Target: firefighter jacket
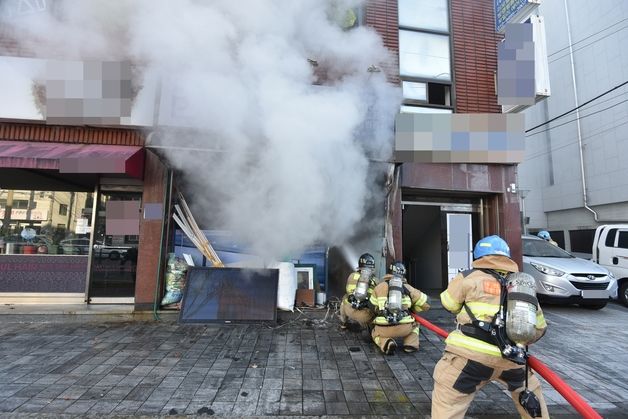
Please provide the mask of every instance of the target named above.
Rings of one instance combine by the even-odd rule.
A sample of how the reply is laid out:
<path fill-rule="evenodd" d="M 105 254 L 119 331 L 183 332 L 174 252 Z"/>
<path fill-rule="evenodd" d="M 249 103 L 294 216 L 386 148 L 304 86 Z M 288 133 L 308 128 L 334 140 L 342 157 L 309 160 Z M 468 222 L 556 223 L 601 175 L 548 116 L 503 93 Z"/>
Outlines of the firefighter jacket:
<path fill-rule="evenodd" d="M 446 351 L 487 364 L 502 364 L 497 359 L 502 359 L 500 350 L 496 345 L 471 337 L 460 330 L 460 325 L 470 325 L 472 321 L 463 305 L 467 307 L 478 320 L 490 323 L 500 308 L 501 285 L 497 279 L 490 274 L 482 271 L 481 269 L 488 269 L 512 272 L 518 272 L 518 265 L 506 256 L 490 255 L 481 258 L 473 262 L 473 269 L 459 273 L 450 283 L 447 289 L 440 296 L 443 307 L 457 316 L 457 329 L 451 332 L 446 340 Z M 547 326 L 541 308 L 537 305 L 536 324 L 537 333 L 535 341 L 539 339 L 545 332 Z M 504 359 L 505 362 L 511 362 Z"/>
<path fill-rule="evenodd" d="M 408 284 L 404 281 L 403 287 L 405 292 L 402 298 L 402 307 L 407 313 L 397 324 L 409 324 L 415 321 L 410 312 L 418 313 L 429 310 L 430 306 L 428 302 L 428 296 Z M 382 277 L 383 281 L 375 287 L 370 299 L 370 304 L 377 315 L 372 323 L 379 326 L 388 326 L 390 325 L 385 315 L 386 306 L 388 299 L 388 282 L 393 276 L 389 274 Z"/>
<path fill-rule="evenodd" d="M 349 295 L 353 294 L 356 288 L 359 279 L 361 275 L 358 269 L 358 271 L 351 273 L 347 279 L 345 291 L 347 291 L 343 299 L 343 304 L 352 304 L 348 300 Z M 368 295 L 367 300 L 372 294 L 373 290 L 377 284 L 376 281 L 376 277 L 372 276 L 369 282 L 368 292 L 367 290 Z"/>

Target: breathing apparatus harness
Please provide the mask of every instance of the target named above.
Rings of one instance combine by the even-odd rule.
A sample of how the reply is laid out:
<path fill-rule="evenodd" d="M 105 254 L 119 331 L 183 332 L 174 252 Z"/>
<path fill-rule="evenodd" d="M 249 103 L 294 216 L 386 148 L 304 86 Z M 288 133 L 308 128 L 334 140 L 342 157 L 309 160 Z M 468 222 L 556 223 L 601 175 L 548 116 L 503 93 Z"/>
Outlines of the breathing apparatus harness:
<path fill-rule="evenodd" d="M 493 316 L 493 320 L 489 323 L 477 319 L 468 306 L 464 303 L 464 308 L 471 320 L 471 324 L 476 328 L 479 333 L 475 336 L 472 332 L 470 337 L 475 337 L 488 342 L 496 345 L 500 350 L 502 357 L 520 365 L 525 365 L 525 378 L 524 389 L 519 396 L 519 403 L 531 417 L 541 417 L 542 415 L 540 402 L 534 393 L 528 390 L 528 376 L 529 370 L 527 345 L 525 348 L 518 346 L 508 337 L 506 329 L 506 318 L 507 314 L 506 305 L 508 294 L 507 281 L 505 276 L 495 270 L 489 269 L 482 269 L 480 270 L 496 278 L 500 285 L 500 304 L 498 312 Z M 487 340 L 485 337 L 491 337 Z"/>
<path fill-rule="evenodd" d="M 384 310 L 379 314 L 385 318 L 389 325 L 397 325 L 401 320 L 409 315 L 409 312 L 403 308 L 402 301 L 402 297 L 410 294 L 403 284 L 403 278 L 395 275 L 388 281 L 388 299 Z"/>
<path fill-rule="evenodd" d="M 352 308 L 359 310 L 363 309 L 368 307 L 368 291 L 373 275 L 373 271 L 369 268 L 365 267 L 360 269 L 360 276 L 358 280 L 355 288 L 353 292 L 347 296 L 347 299 L 350 304 Z"/>

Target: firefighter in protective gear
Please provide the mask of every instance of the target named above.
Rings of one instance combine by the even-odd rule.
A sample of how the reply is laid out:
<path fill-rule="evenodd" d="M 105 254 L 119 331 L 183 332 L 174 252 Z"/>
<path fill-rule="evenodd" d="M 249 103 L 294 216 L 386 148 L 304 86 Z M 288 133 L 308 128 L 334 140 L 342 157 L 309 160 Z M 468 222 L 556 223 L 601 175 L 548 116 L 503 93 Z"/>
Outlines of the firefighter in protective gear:
<path fill-rule="evenodd" d="M 541 230 L 537 235 L 538 237 L 543 239 L 543 240 L 547 241 L 551 244 L 558 246 L 558 243 L 552 239 L 549 232 L 545 230 Z"/>
<path fill-rule="evenodd" d="M 371 254 L 366 253 L 360 256 L 357 270 L 349 275 L 346 284 L 346 293 L 341 303 L 340 310 L 341 328 L 346 328 L 348 322 L 355 322 L 363 329 L 368 327 L 372 320 L 374 315 L 368 304 L 369 299 L 373 290 L 377 283 L 377 279 L 375 275 L 375 259 Z"/>
<path fill-rule="evenodd" d="M 376 313 L 376 317 L 373 321 L 374 328 L 371 334 L 373 340 L 383 353 L 390 355 L 395 352 L 397 345 L 395 338 L 403 338 L 403 350 L 410 353 L 419 350 L 419 326 L 412 317 L 411 312 L 417 313 L 429 310 L 430 306 L 427 295 L 407 284 L 405 277 L 406 269 L 402 262 L 394 262 L 390 267 L 390 274 L 384 276 L 381 283 L 376 286 L 371 295 L 370 303 Z"/>
<path fill-rule="evenodd" d="M 502 352 L 488 333 L 472 324 L 472 317 L 477 319 L 481 324 L 490 324 L 500 309 L 502 287 L 499 278 L 513 272 L 518 272 L 518 266 L 510 257 L 510 250 L 505 241 L 498 236 L 490 236 L 482 239 L 476 244 L 473 254 L 474 260 L 471 270 L 460 272 L 450 283 L 447 289 L 441 293 L 441 301 L 445 309 L 457 315 L 457 328 L 448 335 L 444 354 L 434 369 L 434 388 L 432 398 L 432 417 L 436 419 L 443 418 L 463 418 L 477 391 L 491 381 L 498 381 L 506 385 L 521 417 L 527 418 L 531 417 L 519 401 L 519 395 L 525 391 L 526 368 L 502 356 Z M 543 418 L 549 417 L 546 405 L 542 395 L 540 382 L 530 370 L 528 377 L 528 387 L 536 397 Z M 532 341 L 540 339 L 545 332 L 547 326 L 541 309 L 537 305 L 536 318 L 536 335 Z"/>

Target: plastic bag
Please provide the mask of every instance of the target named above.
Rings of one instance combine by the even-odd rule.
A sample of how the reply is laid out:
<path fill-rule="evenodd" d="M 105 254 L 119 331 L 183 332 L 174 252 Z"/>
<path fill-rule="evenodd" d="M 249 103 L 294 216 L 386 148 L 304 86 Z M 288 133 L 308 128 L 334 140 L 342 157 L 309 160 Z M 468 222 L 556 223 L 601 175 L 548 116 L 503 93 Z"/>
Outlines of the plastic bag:
<path fill-rule="evenodd" d="M 182 258 L 176 257 L 174 253 L 170 253 L 168 258 L 165 279 L 166 294 L 164 296 L 161 302 L 162 306 L 179 303 L 182 299 L 188 265 Z"/>

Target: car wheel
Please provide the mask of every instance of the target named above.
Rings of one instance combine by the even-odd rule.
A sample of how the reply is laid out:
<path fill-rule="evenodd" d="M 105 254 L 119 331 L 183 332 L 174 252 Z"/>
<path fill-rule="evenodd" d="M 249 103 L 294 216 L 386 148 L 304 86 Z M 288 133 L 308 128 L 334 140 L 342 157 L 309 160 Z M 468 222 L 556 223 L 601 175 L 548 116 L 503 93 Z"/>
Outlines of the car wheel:
<path fill-rule="evenodd" d="M 584 303 L 580 304 L 581 307 L 593 310 L 599 310 L 604 308 L 607 304 L 606 300 L 605 302 L 597 303 Z"/>
<path fill-rule="evenodd" d="M 624 280 L 618 292 L 618 298 L 621 303 L 627 306 L 628 306 L 628 280 Z"/>
<path fill-rule="evenodd" d="M 117 251 L 113 251 L 109 253 L 109 259 L 112 260 L 119 260 L 120 258 L 120 253 L 116 252 Z"/>

